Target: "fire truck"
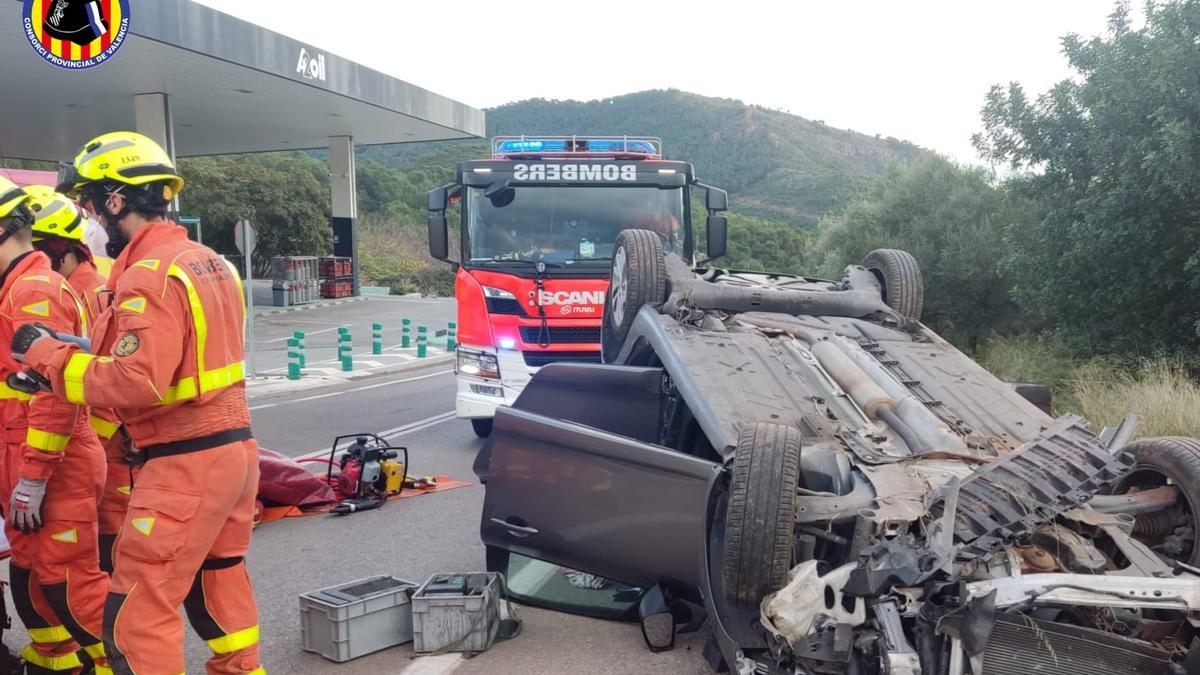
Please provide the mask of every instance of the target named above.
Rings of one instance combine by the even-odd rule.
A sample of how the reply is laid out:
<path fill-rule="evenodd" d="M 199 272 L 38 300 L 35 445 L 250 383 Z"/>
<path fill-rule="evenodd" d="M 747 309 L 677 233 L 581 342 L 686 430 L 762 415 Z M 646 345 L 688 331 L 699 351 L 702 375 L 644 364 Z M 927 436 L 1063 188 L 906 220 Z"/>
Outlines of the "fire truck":
<path fill-rule="evenodd" d="M 616 238 L 623 229 L 645 229 L 659 234 L 665 249 L 695 263 L 695 244 L 692 226 L 692 201 L 701 191 L 708 216 L 708 257 L 718 257 L 725 249 L 725 218 L 716 214 L 727 207 L 725 191 L 697 182 L 692 164 L 664 159 L 661 139 L 648 137 L 524 136 L 493 138 L 491 158 L 459 163 L 455 181 L 428 192 L 430 255 L 456 266 L 455 290 L 458 324 L 456 414 L 470 420 L 478 436 L 490 435 L 495 409 L 513 402 L 538 368 L 557 361 L 596 362 L 601 361 L 601 330 Z M 459 237 L 450 237 L 447 214 L 457 211 Z"/>

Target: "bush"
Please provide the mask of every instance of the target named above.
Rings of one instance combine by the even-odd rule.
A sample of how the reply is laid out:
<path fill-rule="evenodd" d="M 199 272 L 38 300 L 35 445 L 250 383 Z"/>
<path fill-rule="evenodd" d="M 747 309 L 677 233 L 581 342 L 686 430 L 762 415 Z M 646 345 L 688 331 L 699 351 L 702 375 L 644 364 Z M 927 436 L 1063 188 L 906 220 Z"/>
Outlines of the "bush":
<path fill-rule="evenodd" d="M 453 272 L 449 265 L 429 257 L 425 233 L 416 227 L 402 225 L 386 217 L 378 215 L 367 215 L 361 219 L 358 226 L 360 267 L 365 285 L 389 287 L 395 294 L 420 293 L 427 295 L 453 296 Z"/>
<path fill-rule="evenodd" d="M 1071 397 L 1079 404 L 1081 413 L 1098 429 L 1105 426 L 1116 426 L 1129 413 L 1136 413 L 1142 418 L 1136 434 L 1140 437 L 1172 435 L 1200 437 L 1200 385 L 1190 376 L 1188 363 L 1179 358 L 1160 357 L 1143 361 L 1135 369 L 1114 369 L 1095 364 L 1084 365 L 1072 378 L 1070 386 Z"/>
<path fill-rule="evenodd" d="M 1025 334 L 1017 336 L 1001 336 L 993 337 L 980 347 L 980 363 L 1000 379 L 1010 382 L 1024 382 L 1040 384 L 1050 387 L 1056 396 L 1066 394 L 1065 390 L 1079 365 L 1071 356 L 1061 341 L 1050 335 Z"/>

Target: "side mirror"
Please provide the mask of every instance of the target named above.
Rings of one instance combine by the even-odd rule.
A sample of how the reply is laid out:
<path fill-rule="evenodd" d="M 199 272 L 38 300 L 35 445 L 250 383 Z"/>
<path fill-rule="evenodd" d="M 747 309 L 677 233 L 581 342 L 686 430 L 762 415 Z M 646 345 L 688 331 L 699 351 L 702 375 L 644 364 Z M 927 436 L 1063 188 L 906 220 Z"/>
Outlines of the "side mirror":
<path fill-rule="evenodd" d="M 445 185 L 431 189 L 428 193 L 427 198 L 427 211 L 434 212 L 444 211 L 447 207 L 448 195 Z"/>
<path fill-rule="evenodd" d="M 661 587 L 656 585 L 643 596 L 639 605 L 639 613 L 643 638 L 648 648 L 655 653 L 667 651 L 673 648 L 675 639 L 675 617 Z"/>
<path fill-rule="evenodd" d="M 728 210 L 728 196 L 726 191 L 715 187 L 708 187 L 706 193 L 706 208 L 710 213 L 719 212 L 723 212 Z"/>
<path fill-rule="evenodd" d="M 726 216 L 716 215 L 708 215 L 706 222 L 706 242 L 707 250 L 706 255 L 709 260 L 715 259 L 725 255 L 727 251 L 727 233 L 728 225 Z"/>
<path fill-rule="evenodd" d="M 439 260 L 449 260 L 449 246 L 447 220 L 444 211 L 429 214 L 427 221 L 430 256 Z"/>

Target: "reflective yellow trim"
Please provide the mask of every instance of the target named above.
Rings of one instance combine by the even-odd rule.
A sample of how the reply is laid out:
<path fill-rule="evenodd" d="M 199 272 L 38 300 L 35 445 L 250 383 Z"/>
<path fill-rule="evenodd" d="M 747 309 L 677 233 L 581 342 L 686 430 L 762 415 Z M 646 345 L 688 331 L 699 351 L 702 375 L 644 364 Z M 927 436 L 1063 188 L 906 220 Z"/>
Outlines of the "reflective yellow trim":
<path fill-rule="evenodd" d="M 116 488 L 116 492 L 126 495 L 131 495 L 132 490 L 132 486 L 127 485 L 125 486 L 120 486 Z"/>
<path fill-rule="evenodd" d="M 65 396 L 68 402 L 78 404 L 85 404 L 84 387 L 83 378 L 88 367 L 97 357 L 78 350 L 69 359 L 63 373 Z"/>
<path fill-rule="evenodd" d="M 120 427 L 119 423 L 112 422 L 92 414 L 89 418 L 89 423 L 91 427 L 97 434 L 101 438 L 105 440 L 111 439 L 116 433 Z"/>
<path fill-rule="evenodd" d="M 101 659 L 106 658 L 106 654 L 104 646 L 102 642 L 98 642 L 84 647 L 85 652 L 94 659 Z"/>
<path fill-rule="evenodd" d="M 59 656 L 50 656 L 42 655 L 29 644 L 21 653 L 21 657 L 27 662 L 48 670 L 57 671 L 71 671 L 82 667 L 82 663 L 77 653 L 73 652 Z"/>
<path fill-rule="evenodd" d="M 196 333 L 197 353 L 197 372 L 203 374 L 205 370 L 204 360 L 207 337 L 207 324 L 203 306 L 198 293 L 190 277 L 177 265 L 171 265 L 167 272 L 169 276 L 177 278 L 184 284 L 188 298 Z M 206 390 L 201 383 L 200 393 Z"/>
<path fill-rule="evenodd" d="M 264 667 L 260 666 L 246 675 L 266 675 L 266 671 Z"/>
<path fill-rule="evenodd" d="M 30 394 L 13 389 L 7 385 L 8 384 L 0 380 L 0 400 L 14 400 L 29 401 L 32 397 Z"/>
<path fill-rule="evenodd" d="M 110 667 L 103 665 L 94 665 L 94 675 L 114 675 L 114 671 Z"/>
<path fill-rule="evenodd" d="M 143 297 L 133 297 L 119 304 L 119 308 L 139 314 L 145 313 L 146 305 L 146 299 Z"/>
<path fill-rule="evenodd" d="M 67 641 L 73 639 L 68 630 L 62 625 L 43 628 L 29 628 L 28 631 L 30 637 L 33 642 L 44 643 L 54 643 Z"/>
<path fill-rule="evenodd" d="M 234 279 L 235 279 L 242 302 L 243 314 L 245 316 L 247 312 L 246 298 L 243 281 L 236 267 L 232 262 L 225 258 L 222 259 L 230 270 Z"/>
<path fill-rule="evenodd" d="M 196 377 L 184 377 L 175 384 L 168 388 L 166 395 L 159 402 L 164 405 L 197 397 L 201 393 L 215 390 L 235 384 L 245 380 L 244 362 L 238 362 L 225 367 L 203 373 L 200 379 L 200 386 L 198 390 Z"/>
<path fill-rule="evenodd" d="M 150 536 L 156 519 L 152 517 L 132 518 L 130 522 L 134 528 L 146 536 Z"/>
<path fill-rule="evenodd" d="M 35 316 L 44 317 L 50 317 L 50 312 L 48 300 L 44 300 L 39 302 L 34 303 L 22 307 L 21 311 Z"/>
<path fill-rule="evenodd" d="M 36 449 L 47 452 L 54 453 L 59 453 L 64 452 L 70 439 L 70 435 L 59 434 L 30 427 L 27 429 L 26 444 Z"/>
<path fill-rule="evenodd" d="M 19 278 L 23 281 L 38 281 L 48 283 L 50 282 L 50 277 L 47 275 L 26 275 Z"/>
<path fill-rule="evenodd" d="M 157 271 L 161 264 L 161 261 L 157 259 L 147 259 L 139 261 L 132 266 L 135 267 L 144 267 L 154 271 Z"/>
<path fill-rule="evenodd" d="M 64 543 L 78 543 L 78 533 L 77 529 L 71 529 L 66 531 L 57 533 L 51 535 L 52 540 Z"/>
<path fill-rule="evenodd" d="M 259 628 L 256 624 L 256 626 L 228 634 L 222 637 L 206 641 L 214 653 L 219 654 L 228 654 L 251 646 L 259 642 Z"/>

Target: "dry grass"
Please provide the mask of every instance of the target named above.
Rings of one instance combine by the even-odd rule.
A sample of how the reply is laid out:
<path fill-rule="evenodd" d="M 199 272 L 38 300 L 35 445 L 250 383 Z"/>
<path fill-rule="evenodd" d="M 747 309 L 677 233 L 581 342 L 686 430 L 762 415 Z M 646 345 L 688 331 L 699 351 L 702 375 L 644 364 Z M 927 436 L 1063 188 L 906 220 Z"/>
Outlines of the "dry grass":
<path fill-rule="evenodd" d="M 1200 437 L 1200 385 L 1191 376 L 1185 363 L 1181 359 L 1159 358 L 1141 362 L 1134 370 L 1114 371 L 1095 364 L 1080 368 L 1070 380 L 1067 393 L 1079 406 L 1079 411 L 1098 428 L 1117 425 L 1128 412 L 1136 413 L 1142 418 L 1137 432 L 1140 437 L 1171 435 Z"/>

